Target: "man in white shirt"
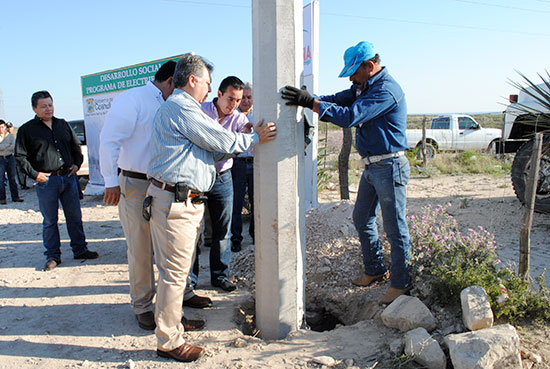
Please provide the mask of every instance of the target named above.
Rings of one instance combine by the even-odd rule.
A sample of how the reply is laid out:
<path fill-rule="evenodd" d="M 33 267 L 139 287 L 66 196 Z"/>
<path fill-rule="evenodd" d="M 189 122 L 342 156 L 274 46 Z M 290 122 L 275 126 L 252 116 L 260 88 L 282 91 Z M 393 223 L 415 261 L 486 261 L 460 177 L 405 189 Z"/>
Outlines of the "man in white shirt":
<path fill-rule="evenodd" d="M 152 299 L 155 295 L 155 285 L 153 269 L 153 250 L 149 223 L 142 217 L 142 206 L 149 183 L 146 174 L 150 156 L 149 145 L 154 117 L 158 109 L 174 90 L 173 79 L 176 62 L 168 61 L 161 66 L 155 75 L 155 79 L 143 86 L 130 89 L 119 94 L 113 102 L 100 135 L 100 168 L 105 181 L 104 203 L 119 206 L 119 216 L 126 239 L 128 260 L 131 303 L 140 327 L 147 330 L 154 330 L 156 326 L 154 318 Z M 209 298 L 194 295 L 192 289 L 187 289 L 185 299 L 200 300 L 196 307 L 210 306 L 212 302 Z M 183 317 L 182 322 L 187 330 L 201 329 L 205 325 L 203 320 L 188 320 Z"/>

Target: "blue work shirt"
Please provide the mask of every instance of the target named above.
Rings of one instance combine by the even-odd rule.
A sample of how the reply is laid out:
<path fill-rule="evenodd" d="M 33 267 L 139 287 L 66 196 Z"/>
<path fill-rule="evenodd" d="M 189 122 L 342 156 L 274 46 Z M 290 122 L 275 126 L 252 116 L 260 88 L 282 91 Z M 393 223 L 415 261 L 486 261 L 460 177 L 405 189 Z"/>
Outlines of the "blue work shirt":
<path fill-rule="evenodd" d="M 394 78 L 389 75 L 387 70 L 384 66 L 381 71 L 367 81 L 365 88 L 357 96 L 357 86 L 353 85 L 350 89 L 335 94 L 320 97 L 319 120 L 330 122 L 344 128 L 356 127 L 356 148 L 362 157 L 392 153 L 408 149 L 406 134 L 407 108 L 404 92 Z"/>

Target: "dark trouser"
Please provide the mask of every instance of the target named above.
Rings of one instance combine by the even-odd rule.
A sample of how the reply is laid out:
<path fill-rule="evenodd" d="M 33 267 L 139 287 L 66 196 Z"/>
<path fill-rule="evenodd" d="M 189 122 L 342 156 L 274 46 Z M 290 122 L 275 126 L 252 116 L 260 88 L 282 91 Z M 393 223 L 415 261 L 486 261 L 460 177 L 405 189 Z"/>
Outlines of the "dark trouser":
<path fill-rule="evenodd" d="M 215 183 L 212 189 L 205 195 L 208 197 L 207 204 L 210 214 L 212 229 L 212 242 L 209 255 L 211 278 L 211 282 L 222 281 L 228 279 L 229 275 L 231 252 L 229 241 L 229 234 L 230 230 L 233 205 L 233 188 L 231 171 L 227 171 L 220 175 L 217 175 Z M 194 282 L 198 281 L 198 269 L 199 257 L 197 256 L 191 272 L 191 278 Z"/>
<path fill-rule="evenodd" d="M 6 200 L 6 192 L 4 180 L 4 174 L 7 173 L 7 177 L 9 185 L 12 200 L 18 199 L 19 195 L 16 180 L 16 164 L 15 159 L 13 155 L 7 156 L 0 156 L 0 172 L 1 176 L 0 185 L 0 200 Z"/>
<path fill-rule="evenodd" d="M 46 249 L 45 253 L 47 260 L 61 261 L 60 238 L 58 226 L 58 212 L 59 202 L 61 202 L 66 220 L 66 224 L 70 240 L 70 245 L 75 256 L 79 255 L 87 251 L 87 245 L 83 228 L 82 217 L 76 175 L 68 176 L 67 174 L 62 176 L 55 176 L 51 175 L 46 182 L 39 183 L 35 186 L 39 203 L 39 207 L 43 217 L 43 241 Z"/>
<path fill-rule="evenodd" d="M 254 240 L 254 186 L 253 179 L 254 175 L 253 170 L 253 164 L 252 160 L 248 160 L 236 158 L 233 163 L 232 171 L 234 195 L 233 210 L 231 228 L 231 242 L 242 242 L 243 238 L 242 233 L 243 224 L 242 219 L 242 211 L 245 195 L 248 190 L 248 196 L 251 208 L 250 214 L 249 233 L 254 243 Z"/>

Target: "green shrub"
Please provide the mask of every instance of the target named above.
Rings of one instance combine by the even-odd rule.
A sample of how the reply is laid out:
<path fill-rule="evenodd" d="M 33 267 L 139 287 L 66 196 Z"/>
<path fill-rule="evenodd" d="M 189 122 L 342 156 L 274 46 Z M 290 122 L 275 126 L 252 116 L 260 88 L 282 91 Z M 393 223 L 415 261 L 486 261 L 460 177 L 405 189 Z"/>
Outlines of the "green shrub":
<path fill-rule="evenodd" d="M 511 167 L 511 161 L 506 159 L 501 159 L 489 154 L 470 150 L 459 152 L 439 152 L 436 157 L 428 160 L 426 168 L 420 168 L 422 161 L 417 158 L 417 148 L 407 153 L 412 172 L 418 174 L 431 176 L 435 173 L 450 174 L 474 174 L 509 175 Z"/>
<path fill-rule="evenodd" d="M 453 305 L 460 304 L 460 293 L 464 288 L 475 285 L 483 287 L 489 296 L 492 308 L 497 318 L 503 318 L 513 322 L 521 318 L 540 319 L 550 319 L 550 295 L 545 286 L 543 276 L 537 278 L 538 291 L 532 281 L 524 280 L 508 267 L 503 266 L 497 255 L 494 236 L 480 226 L 476 229 L 469 229 L 464 233 L 459 230 L 457 221 L 446 211 L 448 207 L 427 205 L 420 216 L 410 215 L 408 219 L 411 241 L 411 274 L 415 284 L 424 286 L 418 291 L 427 291 L 426 296 L 421 296 L 435 299 L 441 303 Z M 507 289 L 509 298 L 502 304 L 498 304 L 498 298 L 502 294 L 501 283 Z M 383 237 L 382 242 L 389 248 L 387 240 Z"/>

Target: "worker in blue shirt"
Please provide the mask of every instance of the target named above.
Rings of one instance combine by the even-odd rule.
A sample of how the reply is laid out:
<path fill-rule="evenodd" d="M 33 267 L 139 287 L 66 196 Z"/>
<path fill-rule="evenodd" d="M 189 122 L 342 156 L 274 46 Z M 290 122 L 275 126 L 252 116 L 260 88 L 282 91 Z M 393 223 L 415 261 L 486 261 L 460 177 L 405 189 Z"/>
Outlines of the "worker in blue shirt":
<path fill-rule="evenodd" d="M 410 248 L 410 239 L 406 216 L 406 186 L 409 180 L 410 168 L 404 153 L 407 148 L 406 131 L 407 108 L 404 93 L 400 86 L 388 72 L 387 68 L 380 65 L 380 57 L 370 42 L 362 41 L 346 50 L 344 56 L 345 65 L 339 77 L 348 77 L 352 84 L 351 88 L 335 94 L 316 98 L 310 95 L 305 88 L 300 89 L 287 85 L 282 92 L 282 98 L 288 100 L 287 104 L 306 107 L 318 113 L 320 120 L 331 122 L 343 128 L 356 127 L 356 147 L 362 158 L 365 168 L 361 178 L 353 215 L 354 224 L 358 232 L 363 254 L 364 272 L 352 282 L 358 286 L 367 286 L 387 276 L 387 269 L 384 263 L 383 254 L 376 223 L 377 210 L 381 208 L 384 228 L 391 246 L 391 286 L 380 301 L 381 304 L 389 304 L 397 297 L 409 291 L 411 287 L 411 280 L 409 272 Z"/>

